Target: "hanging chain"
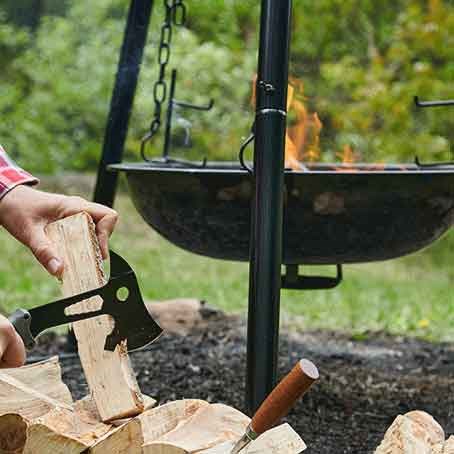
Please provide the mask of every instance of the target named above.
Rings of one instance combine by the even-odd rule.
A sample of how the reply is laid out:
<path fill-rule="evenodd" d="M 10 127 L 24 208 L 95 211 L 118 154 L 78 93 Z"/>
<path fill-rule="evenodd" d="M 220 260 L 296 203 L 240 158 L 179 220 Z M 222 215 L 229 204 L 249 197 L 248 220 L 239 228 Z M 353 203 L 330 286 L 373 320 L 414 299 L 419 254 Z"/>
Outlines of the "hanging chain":
<path fill-rule="evenodd" d="M 160 40 L 158 54 L 159 76 L 153 87 L 154 111 L 153 119 L 150 125 L 149 131 L 145 134 L 141 141 L 141 145 L 140 152 L 143 159 L 148 161 L 145 152 L 146 145 L 160 129 L 161 123 L 162 106 L 167 97 L 168 86 L 165 78 L 167 65 L 170 59 L 172 35 L 173 31 L 172 26 L 183 26 L 186 22 L 186 6 L 183 0 L 164 0 L 163 2 L 165 9 L 165 18 L 161 30 Z"/>

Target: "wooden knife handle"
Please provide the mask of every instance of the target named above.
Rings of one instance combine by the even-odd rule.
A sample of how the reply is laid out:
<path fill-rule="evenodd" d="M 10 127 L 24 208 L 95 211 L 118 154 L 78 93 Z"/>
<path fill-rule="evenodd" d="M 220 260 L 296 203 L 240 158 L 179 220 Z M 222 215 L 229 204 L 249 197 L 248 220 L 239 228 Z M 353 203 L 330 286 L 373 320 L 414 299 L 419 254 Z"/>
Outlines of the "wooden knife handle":
<path fill-rule="evenodd" d="M 252 419 L 250 426 L 255 433 L 259 435 L 271 428 L 283 417 L 287 414 L 296 401 L 307 392 L 315 380 L 319 379 L 319 374 L 315 365 L 308 360 L 302 358 L 295 366 L 282 380 L 274 389 L 260 406 Z"/>

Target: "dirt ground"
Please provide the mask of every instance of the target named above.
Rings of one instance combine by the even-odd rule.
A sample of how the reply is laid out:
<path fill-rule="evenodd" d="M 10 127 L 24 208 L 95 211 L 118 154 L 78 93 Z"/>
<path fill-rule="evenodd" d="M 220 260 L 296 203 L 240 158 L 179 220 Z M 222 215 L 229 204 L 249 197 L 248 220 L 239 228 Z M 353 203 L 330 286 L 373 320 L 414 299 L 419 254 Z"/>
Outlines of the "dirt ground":
<path fill-rule="evenodd" d="M 428 411 L 442 424 L 447 435 L 454 432 L 454 344 L 433 344 L 417 340 L 370 333 L 366 340 L 353 340 L 346 335 L 323 331 L 296 333 L 290 328 L 281 329 L 279 375 L 283 376 L 300 357 L 310 358 L 319 367 L 321 379 L 290 413 L 288 421 L 302 437 L 310 448 L 305 452 L 312 454 L 372 453 L 396 415 L 415 409 Z M 131 357 L 142 391 L 158 399 L 160 403 L 181 398 L 199 398 L 214 402 L 222 402 L 244 411 L 244 390 L 246 349 L 244 320 L 218 315 L 204 329 L 198 328 L 187 335 L 166 334 L 148 350 L 131 353 Z M 31 359 L 36 359 L 41 355 L 60 354 L 64 378 L 76 399 L 88 394 L 78 358 L 65 352 L 65 338 L 46 334 Z"/>

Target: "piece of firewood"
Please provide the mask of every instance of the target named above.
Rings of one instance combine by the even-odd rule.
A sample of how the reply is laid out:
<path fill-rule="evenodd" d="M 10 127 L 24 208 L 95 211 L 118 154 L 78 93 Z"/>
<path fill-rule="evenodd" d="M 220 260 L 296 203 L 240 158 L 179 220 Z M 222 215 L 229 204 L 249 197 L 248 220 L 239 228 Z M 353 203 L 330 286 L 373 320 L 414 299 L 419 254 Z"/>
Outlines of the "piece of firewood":
<path fill-rule="evenodd" d="M 72 409 L 71 405 L 56 400 L 28 386 L 8 375 L 0 372 L 0 398 L 3 414 L 8 413 L 16 413 L 28 419 L 34 418 L 38 415 L 42 415 L 55 408 L 61 408 Z"/>
<path fill-rule="evenodd" d="M 135 418 L 128 421 L 118 428 L 102 422 L 97 408 L 93 399 L 89 396 L 75 403 L 73 410 L 55 408 L 41 417 L 28 422 L 23 450 L 24 454 L 44 454 L 48 452 L 52 454 L 74 454 L 84 452 L 88 452 L 92 454 L 141 454 L 141 447 L 143 441 L 140 421 Z M 155 400 L 145 395 L 145 402 L 151 406 L 155 404 Z"/>
<path fill-rule="evenodd" d="M 143 412 L 147 412 L 146 411 L 156 407 L 157 403 L 156 399 L 144 394 L 142 394 L 142 396 L 144 404 L 144 408 Z M 109 424 L 111 424 L 116 427 L 119 427 L 130 421 L 136 417 L 129 417 L 127 418 L 118 419 L 110 421 L 109 420 Z M 92 399 L 91 395 L 86 397 Z M 95 406 L 96 405 L 93 400 L 93 405 Z"/>
<path fill-rule="evenodd" d="M 13 369 L 2 369 L 0 373 L 0 452 L 14 454 L 22 452 L 27 436 L 27 429 L 32 420 L 42 416 L 56 408 L 64 408 L 68 410 L 72 408 L 72 398 L 68 389 L 61 379 L 61 369 L 56 357 L 42 362 Z"/>
<path fill-rule="evenodd" d="M 27 422 L 20 414 L 5 414 L 0 416 L 0 453 L 5 454 L 18 454 L 22 453 L 26 438 Z"/>
<path fill-rule="evenodd" d="M 154 420 L 160 428 L 152 434 L 148 433 L 148 437 L 143 446 L 143 454 L 185 454 L 194 453 L 215 454 L 229 454 L 236 441 L 242 436 L 251 419 L 233 408 L 220 404 L 201 404 L 195 400 L 192 406 L 191 415 L 182 411 L 183 401 L 177 401 L 162 407 L 160 412 L 160 407 L 151 410 L 145 418 L 146 414 L 140 415 L 138 419 L 148 419 L 144 423 L 152 428 Z M 261 453 L 298 454 L 307 448 L 300 437 L 287 425 L 283 425 L 266 432 L 244 451 L 256 454 Z M 181 418 L 178 422 L 174 419 L 177 413 L 176 419 Z M 147 433 L 146 426 L 142 430 Z"/>
<path fill-rule="evenodd" d="M 15 413 L 30 419 L 39 417 L 52 409 L 56 406 L 71 406 L 73 401 L 68 388 L 61 380 L 61 370 L 57 356 L 48 360 L 19 368 L 11 369 L 2 369 L 0 372 L 0 415 L 10 413 Z"/>
<path fill-rule="evenodd" d="M 161 444 L 167 444 L 178 447 L 188 452 L 193 452 L 199 450 L 206 449 L 229 440 L 238 440 L 245 431 L 250 419 L 242 413 L 237 410 L 222 404 L 212 404 L 198 409 L 189 419 L 179 425 L 174 429 L 158 439 L 157 442 Z M 150 454 L 154 451 L 150 449 Z"/>
<path fill-rule="evenodd" d="M 112 425 L 115 427 L 91 446 L 89 452 L 91 454 L 142 454 L 142 446 L 144 442 L 142 430 L 142 424 L 139 417 L 112 421 Z M 147 411 L 152 409 L 156 404 L 156 400 L 146 395 L 143 395 L 145 408 L 141 416 L 145 415 Z M 88 402 L 91 399 L 86 398 Z"/>
<path fill-rule="evenodd" d="M 375 452 L 375 454 L 431 454 L 433 446 L 444 441 L 445 435 L 443 430 L 433 417 L 427 413 L 420 411 L 414 411 L 398 416 L 386 432 L 383 440 Z"/>
<path fill-rule="evenodd" d="M 195 411 L 203 405 L 209 405 L 206 402 L 197 400 L 185 400 L 173 402 L 156 408 L 146 410 L 135 418 L 133 418 L 111 431 L 95 443 L 89 450 L 89 454 L 142 454 L 142 445 L 168 432 L 176 427 L 181 421 L 186 419 L 192 415 Z M 154 399 L 144 396 L 146 401 L 150 406 L 155 403 Z"/>
<path fill-rule="evenodd" d="M 131 420 L 118 427 L 114 428 L 102 437 L 91 446 L 88 452 L 92 454 L 142 454 L 142 447 L 144 440 L 143 441 L 142 427 L 139 420 L 136 418 L 132 418 Z"/>
<path fill-rule="evenodd" d="M 442 443 L 439 443 L 435 445 L 432 449 L 432 453 L 430 454 L 454 454 L 454 436 L 450 436 L 447 440 Z"/>
<path fill-rule="evenodd" d="M 242 454 L 260 454 L 264 453 L 271 454 L 298 454 L 307 449 L 307 446 L 297 433 L 291 428 L 289 424 L 283 424 L 281 425 L 269 430 L 245 447 Z M 201 451 L 197 454 L 229 454 L 235 444 L 235 441 L 229 441 L 209 449 Z"/>
<path fill-rule="evenodd" d="M 36 419 L 28 425 L 23 453 L 26 454 L 79 454 L 86 450 L 110 431 L 112 426 L 99 421 L 97 412 L 93 412 L 90 403 L 86 401 L 80 401 L 75 404 L 74 410 L 70 410 L 59 408 L 53 410 L 41 417 Z"/>
<path fill-rule="evenodd" d="M 190 418 L 195 412 L 201 408 L 210 405 L 203 400 L 193 399 L 179 400 L 162 405 L 141 414 L 137 418 L 141 422 L 144 443 L 148 443 L 154 441 L 177 427 L 182 422 Z"/>
<path fill-rule="evenodd" d="M 68 388 L 61 381 L 61 371 L 57 357 L 49 360 L 20 368 L 0 370 L 0 454 L 18 454 L 23 452 L 27 454 L 68 454 L 86 452 L 89 447 L 92 454 L 141 454 L 141 446 L 143 442 L 141 422 L 137 419 L 125 420 L 120 428 L 102 423 L 97 407 L 91 395 L 73 404 Z M 156 402 L 152 397 L 144 396 L 145 407 L 152 409 Z"/>
<path fill-rule="evenodd" d="M 38 417 L 31 418 L 32 412 L 20 408 L 16 414 L 7 414 L 0 416 L 0 450 L 2 454 L 8 453 L 45 454 L 65 454 L 80 453 L 86 450 L 111 430 L 111 426 L 101 422 L 96 409 L 90 401 L 80 401 L 75 403 L 74 407 L 49 400 L 49 404 L 55 403 L 51 409 Z M 20 388 L 20 382 L 16 379 L 15 384 Z M 1 382 L 0 389 L 5 385 Z"/>
<path fill-rule="evenodd" d="M 73 327 L 78 343 L 78 351 L 87 381 L 103 421 L 107 421 L 136 415 L 143 411 L 144 407 L 143 399 L 133 372 L 125 346 L 117 346 L 114 352 L 104 350 L 106 336 L 112 331 L 113 322 L 108 315 L 74 323 Z M 102 261 L 93 221 L 87 213 L 80 213 L 48 225 L 47 234 L 56 247 L 65 264 L 62 278 L 63 296 L 69 296 L 98 287 L 107 282 L 102 267 Z M 77 313 L 98 309 L 102 303 L 101 298 L 94 297 L 68 308 L 67 313 Z"/>

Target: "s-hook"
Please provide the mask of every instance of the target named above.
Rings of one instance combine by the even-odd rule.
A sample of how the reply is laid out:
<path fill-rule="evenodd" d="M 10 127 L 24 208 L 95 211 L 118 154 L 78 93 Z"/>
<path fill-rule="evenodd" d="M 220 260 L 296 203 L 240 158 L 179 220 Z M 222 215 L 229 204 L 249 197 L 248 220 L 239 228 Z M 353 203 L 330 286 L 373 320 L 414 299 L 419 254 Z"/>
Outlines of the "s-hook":
<path fill-rule="evenodd" d="M 255 137 L 255 121 L 252 125 L 250 134 L 249 135 L 242 144 L 240 148 L 239 154 L 238 156 L 241 167 L 245 170 L 252 176 L 254 176 L 254 172 L 253 168 L 252 168 L 246 164 L 244 157 L 244 153 L 247 147 L 254 141 Z"/>
<path fill-rule="evenodd" d="M 416 107 L 421 108 L 444 107 L 450 106 L 454 106 L 454 100 L 448 100 L 426 101 L 420 101 L 418 96 L 414 96 L 414 102 Z M 442 166 L 450 166 L 454 165 L 454 161 L 450 161 L 434 163 L 421 163 L 418 156 L 415 156 L 415 164 L 420 168 L 434 168 Z"/>

